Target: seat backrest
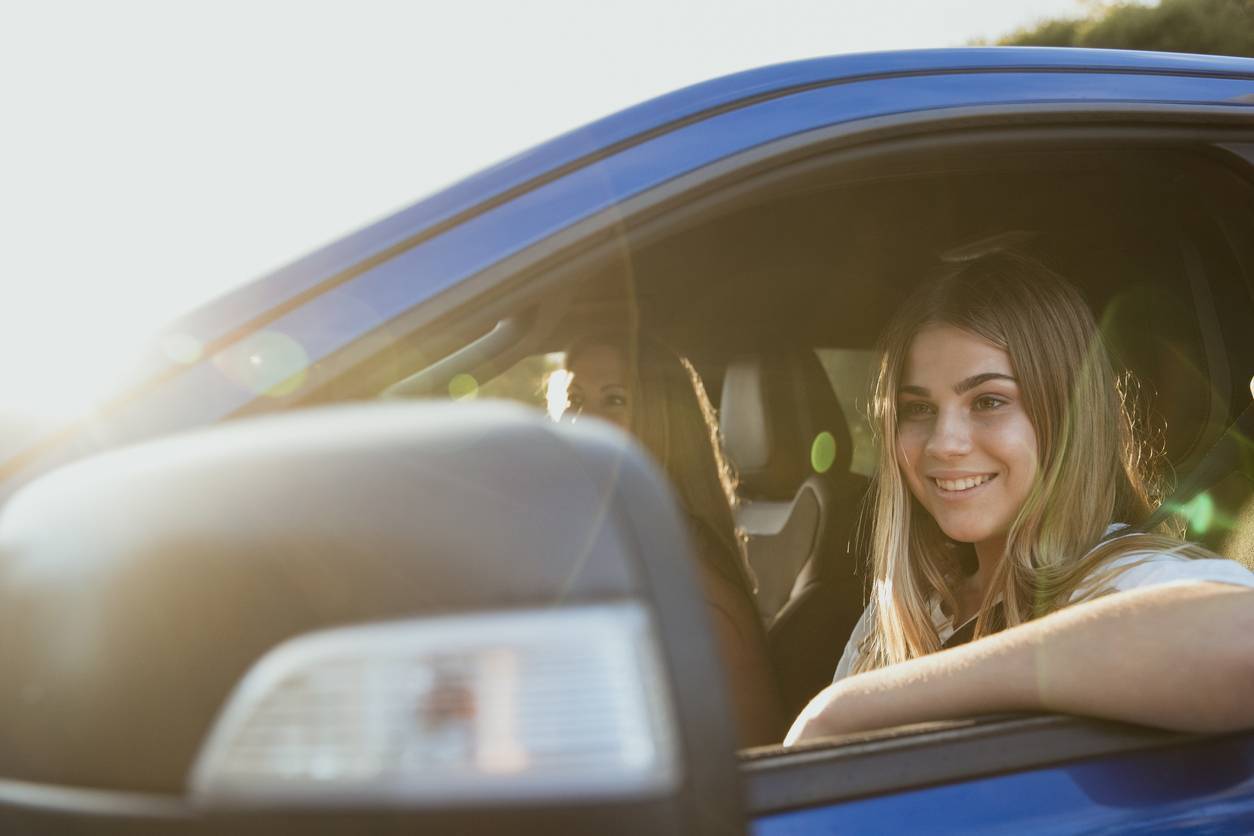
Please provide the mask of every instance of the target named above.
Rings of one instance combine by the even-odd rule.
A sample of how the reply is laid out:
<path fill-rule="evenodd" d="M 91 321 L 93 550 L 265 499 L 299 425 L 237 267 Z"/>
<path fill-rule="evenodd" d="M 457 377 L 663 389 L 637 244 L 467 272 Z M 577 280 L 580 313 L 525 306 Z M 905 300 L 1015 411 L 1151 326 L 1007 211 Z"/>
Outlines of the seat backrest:
<path fill-rule="evenodd" d="M 831 678 L 843 647 L 863 608 L 863 560 L 851 544 L 867 479 L 850 472 L 852 440 L 846 420 L 816 353 L 806 346 L 784 351 L 740 358 L 728 364 L 722 388 L 720 424 L 728 455 L 737 468 L 740 480 L 737 521 L 746 536 L 748 559 L 758 581 L 758 607 L 767 626 L 768 645 L 787 711 L 797 712 Z"/>

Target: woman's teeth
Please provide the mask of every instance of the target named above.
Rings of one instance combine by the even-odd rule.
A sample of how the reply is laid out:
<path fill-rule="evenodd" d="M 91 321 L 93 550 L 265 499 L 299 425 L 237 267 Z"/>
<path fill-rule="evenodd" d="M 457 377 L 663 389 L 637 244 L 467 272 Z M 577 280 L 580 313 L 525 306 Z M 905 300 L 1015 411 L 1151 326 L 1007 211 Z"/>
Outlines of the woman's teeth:
<path fill-rule="evenodd" d="M 978 476 L 968 477 L 954 480 L 938 479 L 934 480 L 938 486 L 944 490 L 951 491 L 956 491 L 967 490 L 981 485 L 995 477 L 992 473 Z"/>

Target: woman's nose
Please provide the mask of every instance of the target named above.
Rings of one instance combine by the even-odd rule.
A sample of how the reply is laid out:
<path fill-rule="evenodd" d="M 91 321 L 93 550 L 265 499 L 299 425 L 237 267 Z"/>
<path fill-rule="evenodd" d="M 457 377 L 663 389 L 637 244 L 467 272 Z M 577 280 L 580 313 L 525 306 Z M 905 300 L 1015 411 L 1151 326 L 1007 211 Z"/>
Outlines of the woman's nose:
<path fill-rule="evenodd" d="M 952 459 L 969 453 L 971 449 L 971 435 L 969 422 L 964 415 L 942 412 L 937 417 L 933 425 L 933 431 L 928 439 L 925 452 L 930 456 L 939 459 Z"/>

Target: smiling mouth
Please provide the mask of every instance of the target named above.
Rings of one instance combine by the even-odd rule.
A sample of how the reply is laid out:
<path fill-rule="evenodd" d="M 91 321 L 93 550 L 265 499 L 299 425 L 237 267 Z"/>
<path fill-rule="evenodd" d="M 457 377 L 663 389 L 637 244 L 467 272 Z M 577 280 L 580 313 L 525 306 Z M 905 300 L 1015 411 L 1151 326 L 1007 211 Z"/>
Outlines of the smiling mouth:
<path fill-rule="evenodd" d="M 943 493 L 954 494 L 973 490 L 991 481 L 996 478 L 996 474 L 984 474 L 956 479 L 943 479 L 933 478 L 932 480 Z"/>

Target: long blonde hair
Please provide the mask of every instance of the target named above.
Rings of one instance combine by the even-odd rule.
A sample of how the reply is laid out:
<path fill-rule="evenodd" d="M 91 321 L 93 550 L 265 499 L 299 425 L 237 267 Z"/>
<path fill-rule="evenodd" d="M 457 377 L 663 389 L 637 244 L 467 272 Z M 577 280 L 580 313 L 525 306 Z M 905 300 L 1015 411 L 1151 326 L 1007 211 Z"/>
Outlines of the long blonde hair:
<path fill-rule="evenodd" d="M 949 324 L 989 341 L 1008 353 L 1038 445 L 1038 471 L 1030 492 L 1009 528 L 1004 555 L 990 576 L 975 624 L 976 638 L 1064 607 L 1079 590 L 1081 598 L 1100 593 L 1120 570 L 1103 568 L 1112 558 L 1134 552 L 1171 551 L 1199 557 L 1204 550 L 1181 541 L 1175 520 L 1102 542 L 1111 522 L 1142 526 L 1162 500 L 1164 485 L 1156 465 L 1161 457 L 1139 436 L 1135 405 L 1115 373 L 1091 313 L 1076 289 L 1037 261 L 1004 250 L 952 266 L 915 292 L 899 311 L 882 338 L 872 413 L 880 453 L 872 502 L 873 624 L 853 670 L 857 673 L 937 651 L 941 645 L 932 616 L 932 602 L 938 599 L 952 612 L 957 611 L 953 590 L 961 577 L 960 545 L 951 542 L 911 495 L 899 466 L 896 400 L 907 353 L 915 333 L 928 324 Z M 990 617 L 1000 601 L 1003 624 Z"/>

